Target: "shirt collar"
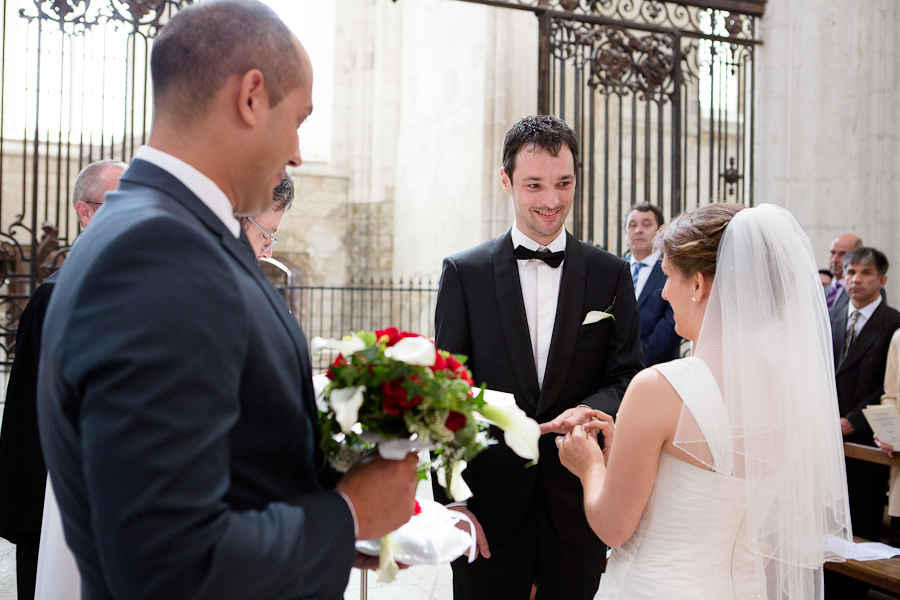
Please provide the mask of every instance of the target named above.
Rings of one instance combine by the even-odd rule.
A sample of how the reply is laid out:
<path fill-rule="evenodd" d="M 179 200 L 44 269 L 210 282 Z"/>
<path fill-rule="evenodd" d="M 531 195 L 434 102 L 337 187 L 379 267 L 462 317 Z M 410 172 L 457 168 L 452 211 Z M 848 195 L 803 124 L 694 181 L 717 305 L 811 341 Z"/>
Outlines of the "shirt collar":
<path fill-rule="evenodd" d="M 639 261 L 635 258 L 633 254 L 629 256 L 629 263 L 632 267 L 635 263 L 640 262 L 646 266 L 654 266 L 658 261 L 661 255 L 662 250 L 658 250 L 645 257 L 643 260 Z"/>
<path fill-rule="evenodd" d="M 143 145 L 137 151 L 133 157 L 150 163 L 166 171 L 180 181 L 206 205 L 223 223 L 230 232 L 237 238 L 240 233 L 240 225 L 233 213 L 233 206 L 224 192 L 210 179 L 194 167 L 172 155 L 151 147 Z"/>
<path fill-rule="evenodd" d="M 541 245 L 520 231 L 515 222 L 514 223 L 511 232 L 512 243 L 514 248 L 522 246 L 530 250 L 536 251 Z M 556 238 L 545 247 L 551 252 L 565 251 L 566 246 L 566 241 L 565 228 L 562 228 Z"/>
<path fill-rule="evenodd" d="M 848 319 L 852 314 L 853 312 L 858 310 L 867 321 L 882 302 L 882 296 L 879 294 L 876 300 L 862 308 L 858 309 L 854 307 L 852 301 L 848 302 Z"/>

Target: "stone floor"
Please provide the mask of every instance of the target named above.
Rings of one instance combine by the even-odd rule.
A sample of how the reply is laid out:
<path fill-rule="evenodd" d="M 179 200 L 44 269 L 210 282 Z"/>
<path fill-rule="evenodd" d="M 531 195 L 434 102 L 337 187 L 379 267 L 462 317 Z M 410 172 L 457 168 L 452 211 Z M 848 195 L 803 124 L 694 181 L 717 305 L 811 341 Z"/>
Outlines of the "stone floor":
<path fill-rule="evenodd" d="M 368 600 L 452 600 L 451 570 L 447 564 L 439 567 L 425 566 L 411 568 L 400 573 L 396 581 L 390 584 L 376 583 L 374 573 L 368 573 Z M 0 538 L 0 600 L 17 600 L 16 592 L 15 559 L 14 546 Z M 360 571 L 353 569 L 345 596 L 345 600 L 357 600 L 361 598 L 360 589 Z"/>

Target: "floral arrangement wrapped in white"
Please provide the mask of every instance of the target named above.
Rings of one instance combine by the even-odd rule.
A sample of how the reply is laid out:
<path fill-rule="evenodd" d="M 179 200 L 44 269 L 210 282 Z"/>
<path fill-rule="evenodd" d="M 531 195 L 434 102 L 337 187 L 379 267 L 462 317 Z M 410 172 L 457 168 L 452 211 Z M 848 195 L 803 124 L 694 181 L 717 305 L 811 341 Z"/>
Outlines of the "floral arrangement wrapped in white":
<path fill-rule="evenodd" d="M 471 373 L 465 367 L 466 358 L 436 349 L 431 339 L 391 328 L 372 332 L 360 331 L 341 340 L 314 338 L 311 344 L 314 355 L 328 349 L 338 353 L 325 375 L 315 377 L 322 450 L 332 466 L 344 472 L 360 457 L 376 450 L 386 459 L 403 459 L 409 451 L 430 450 L 434 460 L 419 471 L 423 479 L 429 467 L 436 471 L 437 479 L 454 501 L 463 501 L 472 495 L 462 476 L 468 462 L 494 442 L 487 434 L 491 423 L 504 431 L 504 441 L 513 451 L 533 464 L 538 460 L 539 425 L 518 407 L 512 395 L 474 387 Z M 433 527 L 435 516 L 441 511 L 429 511 L 429 524 Z M 387 565 L 382 551 L 382 572 Z"/>

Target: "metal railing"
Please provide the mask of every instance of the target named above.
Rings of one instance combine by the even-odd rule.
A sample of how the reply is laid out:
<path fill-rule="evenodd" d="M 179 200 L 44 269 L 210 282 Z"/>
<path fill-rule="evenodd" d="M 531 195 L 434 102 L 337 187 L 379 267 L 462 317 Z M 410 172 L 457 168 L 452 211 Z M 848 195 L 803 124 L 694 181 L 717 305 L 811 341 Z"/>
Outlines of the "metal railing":
<path fill-rule="evenodd" d="M 352 282 L 347 286 L 308 286 L 286 285 L 278 286 L 303 329 L 308 341 L 317 336 L 327 338 L 340 338 L 354 331 L 383 329 L 389 326 L 434 338 L 434 315 L 437 292 L 437 283 L 431 280 L 414 279 L 405 281 L 372 281 Z M 313 368 L 316 373 L 326 370 L 329 362 L 329 356 L 313 357 Z"/>

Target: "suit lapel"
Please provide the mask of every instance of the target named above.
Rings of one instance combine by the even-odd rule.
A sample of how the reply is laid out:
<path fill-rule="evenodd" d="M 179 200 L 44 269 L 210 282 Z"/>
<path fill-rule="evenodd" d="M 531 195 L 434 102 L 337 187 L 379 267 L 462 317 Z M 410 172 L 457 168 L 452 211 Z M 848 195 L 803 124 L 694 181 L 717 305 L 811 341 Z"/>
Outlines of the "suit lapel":
<path fill-rule="evenodd" d="M 661 266 L 661 258 L 654 265 L 638 299 L 638 308 L 641 308 L 650 296 L 653 291 L 657 289 L 660 281 L 663 277 L 663 274 Z"/>
<path fill-rule="evenodd" d="M 291 314 L 284 300 L 261 270 L 255 258 L 208 207 L 178 179 L 166 171 L 146 161 L 135 159 L 121 179 L 159 190 L 176 201 L 195 216 L 213 234 L 219 238 L 224 247 L 261 288 L 275 311 L 278 315 L 292 340 L 300 362 L 301 376 L 305 387 L 309 387 L 306 397 L 309 410 L 315 415 L 314 397 L 311 385 L 311 370 L 307 345 L 301 330 Z"/>
<path fill-rule="evenodd" d="M 833 324 L 833 350 L 834 362 L 836 370 L 840 369 L 842 362 L 842 356 L 846 333 L 847 317 L 846 311 L 841 311 L 833 309 L 836 315 Z"/>
<path fill-rule="evenodd" d="M 862 358 L 883 331 L 883 321 L 885 314 L 885 304 L 883 300 L 865 324 L 865 326 L 858 333 L 856 338 L 851 345 L 846 356 L 838 369 L 838 372 L 850 367 Z M 843 313 L 844 321 L 844 326 L 843 331 L 846 331 L 847 316 L 846 311 Z"/>
<path fill-rule="evenodd" d="M 562 266 L 563 272 L 560 283 L 560 289 L 557 310 L 538 408 L 536 415 L 540 414 L 552 405 L 559 395 L 567 377 L 574 353 L 577 339 L 583 316 L 583 309 L 586 269 L 585 258 L 579 242 L 567 232 L 566 257 Z"/>
<path fill-rule="evenodd" d="M 514 375 L 525 402 L 532 411 L 537 410 L 539 394 L 535 364 L 516 260 L 514 256 L 510 230 L 495 241 L 492 259 L 494 279 L 501 327 L 505 343 Z"/>

